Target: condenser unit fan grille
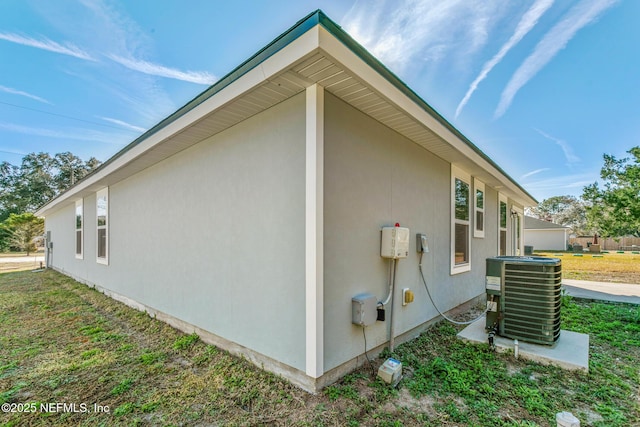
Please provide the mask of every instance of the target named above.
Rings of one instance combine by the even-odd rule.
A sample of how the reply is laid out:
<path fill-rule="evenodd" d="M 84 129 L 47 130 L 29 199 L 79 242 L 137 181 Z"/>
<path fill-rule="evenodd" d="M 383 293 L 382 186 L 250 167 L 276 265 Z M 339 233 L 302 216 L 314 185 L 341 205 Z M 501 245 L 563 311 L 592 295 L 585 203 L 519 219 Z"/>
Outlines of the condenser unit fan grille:
<path fill-rule="evenodd" d="M 517 264 L 505 263 L 504 284 L 504 302 L 503 335 L 532 342 L 551 344 L 557 340 L 560 334 L 561 278 L 561 266 L 536 265 L 532 263 L 526 264 Z"/>
<path fill-rule="evenodd" d="M 495 328 L 498 334 L 506 337 L 540 344 L 553 345 L 560 335 L 561 283 L 561 259 L 530 256 L 500 256 L 487 259 L 487 290 L 488 302 L 494 302 L 495 304 L 487 314 L 487 328 Z"/>

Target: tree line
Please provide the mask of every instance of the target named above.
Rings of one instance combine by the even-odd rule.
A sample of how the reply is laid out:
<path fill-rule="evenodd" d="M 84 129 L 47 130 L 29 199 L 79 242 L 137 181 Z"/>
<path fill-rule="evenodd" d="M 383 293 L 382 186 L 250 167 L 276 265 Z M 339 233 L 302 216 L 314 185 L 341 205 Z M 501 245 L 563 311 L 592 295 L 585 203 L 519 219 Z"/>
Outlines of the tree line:
<path fill-rule="evenodd" d="M 602 185 L 596 182 L 585 187 L 580 198 L 573 196 L 556 196 L 543 200 L 538 206 L 528 210 L 528 214 L 534 217 L 570 227 L 577 235 L 592 235 L 596 233 L 602 237 L 618 237 L 629 236 L 640 237 L 640 146 L 632 147 L 627 153 L 631 156 L 620 159 L 608 154 L 603 155 L 604 164 L 600 173 Z"/>
<path fill-rule="evenodd" d="M 640 145 L 628 150 L 630 156 L 620 159 L 608 154 L 603 155 L 604 164 L 600 173 L 602 185 L 596 182 L 585 187 L 580 198 L 573 196 L 556 196 L 543 200 L 539 205 L 528 210 L 528 215 L 570 227 L 574 233 L 581 235 L 591 235 L 597 232 L 602 237 L 640 236 Z M 69 152 L 59 153 L 52 156 L 47 153 L 39 152 L 26 155 L 18 167 L 6 162 L 0 162 L 0 251 L 15 250 L 30 251 L 34 250 L 33 239 L 43 234 L 43 220 L 35 217 L 34 213 L 47 202 L 60 194 L 98 167 L 102 163 L 93 156 L 85 161 Z"/>
<path fill-rule="evenodd" d="M 23 157 L 20 165 L 13 165 L 5 161 L 0 162 L 0 251 L 17 250 L 30 252 L 35 249 L 34 239 L 43 234 L 44 228 L 43 220 L 35 217 L 34 213 L 47 202 L 60 194 L 87 175 L 102 163 L 93 156 L 85 161 L 69 152 L 59 153 L 52 156 L 47 153 L 41 152 L 28 154 Z"/>

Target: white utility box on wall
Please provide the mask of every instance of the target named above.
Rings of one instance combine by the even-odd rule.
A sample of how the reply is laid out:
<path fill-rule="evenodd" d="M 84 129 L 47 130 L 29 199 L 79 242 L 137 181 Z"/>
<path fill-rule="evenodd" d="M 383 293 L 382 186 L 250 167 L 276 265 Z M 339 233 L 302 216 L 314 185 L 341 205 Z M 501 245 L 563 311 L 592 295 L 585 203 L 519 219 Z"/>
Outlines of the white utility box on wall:
<path fill-rule="evenodd" d="M 385 258 L 399 259 L 400 258 L 406 258 L 409 253 L 409 247 L 410 229 L 403 227 L 396 226 L 394 227 L 382 227 L 381 248 L 381 256 Z"/>

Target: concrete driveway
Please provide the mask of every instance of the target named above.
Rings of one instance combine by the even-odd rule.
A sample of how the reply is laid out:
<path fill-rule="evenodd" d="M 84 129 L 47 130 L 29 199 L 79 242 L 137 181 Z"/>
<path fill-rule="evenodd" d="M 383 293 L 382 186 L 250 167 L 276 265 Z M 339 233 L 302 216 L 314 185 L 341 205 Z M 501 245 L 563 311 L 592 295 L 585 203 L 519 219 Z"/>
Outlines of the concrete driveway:
<path fill-rule="evenodd" d="M 568 295 L 578 298 L 580 298 L 628 303 L 640 304 L 640 284 L 631 284 L 575 280 L 569 279 L 563 279 L 562 284 Z"/>
<path fill-rule="evenodd" d="M 0 263 L 36 263 L 44 260 L 44 255 L 40 254 L 36 255 L 25 256 L 5 257 L 0 257 Z"/>

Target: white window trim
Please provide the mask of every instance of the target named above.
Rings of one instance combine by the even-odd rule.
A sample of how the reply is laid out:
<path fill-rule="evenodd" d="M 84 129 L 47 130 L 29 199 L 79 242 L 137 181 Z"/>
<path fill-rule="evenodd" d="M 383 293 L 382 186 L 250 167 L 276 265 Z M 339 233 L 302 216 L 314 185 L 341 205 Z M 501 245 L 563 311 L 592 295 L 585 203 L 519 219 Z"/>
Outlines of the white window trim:
<path fill-rule="evenodd" d="M 96 262 L 100 264 L 109 265 L 109 223 L 110 223 L 109 216 L 109 199 L 108 186 L 96 192 Z M 98 201 L 101 197 L 105 197 L 107 206 L 106 207 L 106 226 L 98 226 Z M 98 256 L 99 251 L 98 244 L 99 246 L 98 230 L 102 228 L 104 227 L 106 236 L 105 255 L 104 259 Z"/>
<path fill-rule="evenodd" d="M 474 228 L 473 236 L 476 238 L 485 238 L 486 220 L 486 197 L 485 184 L 481 181 L 474 177 L 473 202 L 473 218 Z M 483 194 L 483 199 L 482 197 L 483 205 L 482 209 L 477 207 L 477 191 L 480 190 Z M 478 212 L 482 212 L 482 228 L 480 231 L 478 228 L 477 215 Z"/>
<path fill-rule="evenodd" d="M 458 179 L 468 184 L 469 192 L 468 198 L 470 206 L 473 199 L 471 196 L 472 183 L 470 174 L 452 164 L 451 166 L 450 209 L 451 207 L 450 215 L 451 219 L 450 254 L 451 275 L 467 272 L 471 270 L 471 234 L 472 225 L 471 216 L 474 210 L 469 206 L 469 221 L 459 220 L 455 219 L 455 181 Z M 456 265 L 455 260 L 455 226 L 457 223 L 466 224 L 468 232 L 467 240 L 468 244 L 468 262 Z"/>
<path fill-rule="evenodd" d="M 509 211 L 508 198 L 499 192 L 498 197 L 498 203 L 497 210 L 498 208 L 497 223 L 497 254 L 500 255 L 501 245 L 500 247 L 501 237 L 501 231 L 505 231 L 506 235 L 505 242 L 506 247 L 505 250 L 505 255 L 510 255 L 509 244 L 509 234 L 508 230 L 509 226 Z M 501 202 L 505 202 L 507 215 L 506 222 L 506 227 L 504 228 L 501 227 L 501 215 L 500 206 Z"/>
<path fill-rule="evenodd" d="M 74 250 L 76 259 L 84 259 L 84 230 L 85 220 L 83 203 L 83 199 L 75 201 L 74 220 Z M 80 231 L 81 236 L 80 241 L 80 253 L 77 252 L 77 232 Z M 79 229 L 77 226 L 77 218 L 78 208 L 80 208 L 81 224 Z"/>
<path fill-rule="evenodd" d="M 513 254 L 519 256 L 524 255 L 524 212 L 523 208 L 517 207 L 519 206 L 512 205 L 511 210 L 516 213 L 520 217 L 519 226 L 519 230 L 513 230 L 512 233 L 513 237 L 512 238 Z M 517 239 L 516 235 L 519 231 L 520 238 L 519 247 L 516 246 Z"/>

